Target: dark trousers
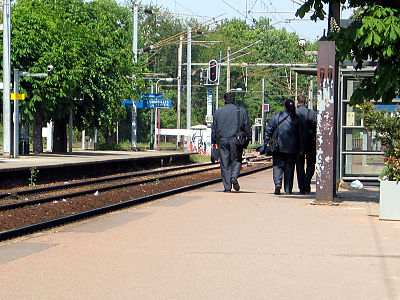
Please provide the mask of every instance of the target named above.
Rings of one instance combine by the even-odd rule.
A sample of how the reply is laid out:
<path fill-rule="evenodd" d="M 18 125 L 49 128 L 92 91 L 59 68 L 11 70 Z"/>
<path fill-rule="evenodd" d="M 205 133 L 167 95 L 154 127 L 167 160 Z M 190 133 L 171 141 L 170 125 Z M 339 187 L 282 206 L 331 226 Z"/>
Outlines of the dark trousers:
<path fill-rule="evenodd" d="M 241 167 L 243 150 L 236 145 L 236 138 L 235 137 L 231 138 L 221 138 L 219 142 L 220 154 L 220 163 L 221 175 L 225 191 L 226 190 L 231 190 L 232 186 L 231 182 L 231 178 L 237 179 L 239 175 Z"/>
<path fill-rule="evenodd" d="M 273 155 L 273 178 L 275 186 L 282 186 L 282 177 L 284 181 L 284 191 L 287 193 L 292 193 L 294 176 L 294 171 L 296 160 L 296 154 L 288 153 L 281 153 L 281 152 Z"/>
<path fill-rule="evenodd" d="M 300 155 L 297 157 L 296 164 L 296 169 L 298 185 L 300 192 L 310 192 L 310 189 L 311 181 L 315 171 L 316 155 L 315 151 L 307 151 L 304 155 Z M 306 163 L 306 169 L 304 168 L 305 166 L 305 161 Z"/>

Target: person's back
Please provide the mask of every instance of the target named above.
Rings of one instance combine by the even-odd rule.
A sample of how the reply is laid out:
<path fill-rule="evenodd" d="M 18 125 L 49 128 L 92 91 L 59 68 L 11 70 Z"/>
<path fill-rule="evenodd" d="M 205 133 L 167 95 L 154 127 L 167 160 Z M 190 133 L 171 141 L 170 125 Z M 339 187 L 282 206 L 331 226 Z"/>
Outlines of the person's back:
<path fill-rule="evenodd" d="M 297 99 L 298 107 L 297 112 L 302 130 L 301 139 L 304 143 L 304 153 L 303 153 L 297 157 L 296 165 L 296 169 L 298 185 L 301 194 L 310 193 L 311 189 L 311 180 L 313 176 L 315 171 L 316 153 L 316 131 L 317 115 L 315 111 L 309 109 L 305 106 L 306 100 L 304 95 L 299 95 Z M 305 162 L 307 162 L 306 165 L 306 171 L 305 168 Z"/>
<path fill-rule="evenodd" d="M 221 174 L 225 192 L 230 192 L 232 187 L 239 192 L 240 186 L 237 179 L 239 175 L 241 166 L 242 159 L 243 147 L 239 146 L 237 142 L 236 135 L 239 126 L 243 130 L 248 138 L 251 136 L 251 124 L 247 112 L 244 108 L 234 105 L 235 95 L 232 93 L 226 93 L 224 96 L 225 107 L 220 108 L 215 112 L 212 127 L 212 145 L 217 143 L 220 151 L 220 160 Z M 239 110 L 239 117 L 238 114 L 238 108 Z"/>
<path fill-rule="evenodd" d="M 265 135 L 266 136 L 266 140 L 275 136 L 278 135 L 279 149 L 280 153 L 298 153 L 300 148 L 299 133 L 299 121 L 296 116 L 292 117 L 289 115 L 289 111 L 285 110 L 275 114 L 271 119 Z M 279 128 L 277 127 L 279 123 Z"/>
<path fill-rule="evenodd" d="M 237 130 L 237 107 L 240 111 L 240 125 L 250 137 L 251 133 L 251 128 L 248 121 L 247 113 L 244 108 L 236 106 L 232 103 L 228 103 L 216 111 L 214 116 L 215 122 L 214 129 L 213 127 L 214 134 L 220 138 L 228 138 L 235 137 Z"/>
<path fill-rule="evenodd" d="M 303 129 L 303 136 L 305 147 L 305 151 L 313 151 L 315 150 L 316 142 L 316 113 L 313 109 L 308 109 L 304 104 L 302 105 L 298 105 L 296 112 L 299 118 L 299 120 Z"/>

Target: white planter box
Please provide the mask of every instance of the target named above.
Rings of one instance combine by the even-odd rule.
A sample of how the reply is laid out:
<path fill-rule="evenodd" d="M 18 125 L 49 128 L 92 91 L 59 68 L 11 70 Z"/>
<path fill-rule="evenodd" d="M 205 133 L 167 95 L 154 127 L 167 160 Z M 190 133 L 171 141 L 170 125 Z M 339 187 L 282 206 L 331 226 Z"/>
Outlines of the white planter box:
<path fill-rule="evenodd" d="M 380 181 L 380 204 L 379 219 L 386 220 L 400 220 L 400 182 L 392 181 Z"/>

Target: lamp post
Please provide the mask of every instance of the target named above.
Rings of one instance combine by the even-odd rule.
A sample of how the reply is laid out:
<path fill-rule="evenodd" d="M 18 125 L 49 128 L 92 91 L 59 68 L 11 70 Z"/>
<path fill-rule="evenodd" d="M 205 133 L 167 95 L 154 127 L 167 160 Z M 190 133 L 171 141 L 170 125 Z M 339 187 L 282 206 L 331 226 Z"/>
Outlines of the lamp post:
<path fill-rule="evenodd" d="M 8 157 L 12 157 L 11 148 L 11 139 L 12 135 L 11 128 L 11 107 L 10 96 L 11 74 L 11 0 L 4 0 L 3 3 L 2 16 L 3 20 L 2 24 L 3 38 L 3 101 L 3 152 L 4 156 Z"/>
<path fill-rule="evenodd" d="M 13 154 L 14 158 L 17 158 L 19 155 L 19 100 L 15 99 L 14 102 L 14 127 L 13 136 L 14 140 L 13 147 L 14 145 Z M 19 79 L 21 76 L 28 77 L 45 77 L 49 75 L 48 73 L 32 73 L 20 71 L 19 69 L 14 69 L 14 93 L 17 94 L 19 93 Z M 53 66 L 48 66 L 47 69 L 50 73 L 53 69 Z"/>
<path fill-rule="evenodd" d="M 155 108 L 156 116 L 157 116 L 155 119 L 155 128 L 158 128 L 157 143 L 157 150 L 160 151 L 160 126 L 161 112 L 159 108 Z M 175 78 L 160 78 L 162 79 L 158 79 L 156 83 L 156 93 L 160 92 L 159 91 L 159 87 L 158 83 L 161 81 L 172 83 Z M 156 125 L 158 122 L 158 126 Z"/>

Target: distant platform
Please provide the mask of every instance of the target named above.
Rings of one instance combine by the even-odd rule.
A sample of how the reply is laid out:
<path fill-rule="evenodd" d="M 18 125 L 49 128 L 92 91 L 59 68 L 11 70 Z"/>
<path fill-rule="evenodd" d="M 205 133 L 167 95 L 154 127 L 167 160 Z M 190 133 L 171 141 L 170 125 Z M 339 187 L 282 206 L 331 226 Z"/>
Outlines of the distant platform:
<path fill-rule="evenodd" d="M 61 179 L 65 178 L 97 176 L 106 175 L 111 173 L 160 167 L 177 164 L 181 164 L 190 163 L 190 157 L 193 153 L 186 152 L 168 151 L 92 151 L 89 150 L 76 152 L 59 154 L 51 153 L 45 153 L 37 155 L 31 155 L 21 156 L 17 158 L 0 158 L 0 185 L 4 187 L 8 184 L 11 185 L 17 185 L 24 181 L 27 181 L 31 174 L 31 170 L 35 167 L 39 171 L 37 175 L 38 182 Z"/>

